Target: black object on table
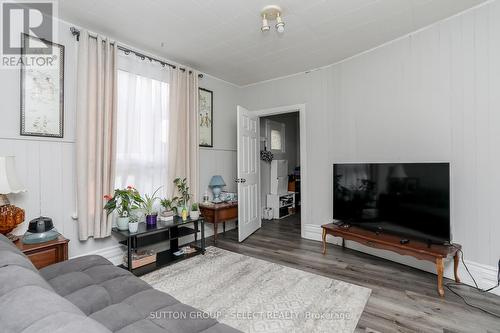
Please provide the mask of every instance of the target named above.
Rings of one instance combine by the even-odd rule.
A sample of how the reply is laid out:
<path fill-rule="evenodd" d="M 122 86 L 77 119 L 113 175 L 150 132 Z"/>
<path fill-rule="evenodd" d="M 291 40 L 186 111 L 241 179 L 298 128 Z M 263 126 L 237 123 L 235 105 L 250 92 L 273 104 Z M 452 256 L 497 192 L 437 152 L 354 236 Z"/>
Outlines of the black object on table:
<path fill-rule="evenodd" d="M 205 238 L 204 221 L 203 217 L 196 219 L 188 219 L 184 221 L 176 215 L 172 221 L 158 221 L 156 225 L 151 227 L 146 225 L 146 223 L 139 223 L 138 232 L 132 233 L 127 230 L 123 231 L 116 228 L 112 229 L 113 234 L 125 239 L 119 243 L 127 246 L 127 266 L 123 265 L 118 266 L 130 271 L 137 276 L 143 275 L 160 268 L 191 257 L 196 255 L 205 253 Z M 132 269 L 132 253 L 142 246 L 160 242 L 161 241 L 170 241 L 170 249 L 157 253 L 156 262 Z M 195 252 L 177 256 L 173 254 L 178 251 L 180 247 L 188 245 L 195 249 Z M 179 238 L 194 234 L 196 241 L 179 245 Z M 200 242 L 198 242 L 198 231 L 201 231 L 201 235 Z M 190 224 L 193 224 L 194 228 L 186 227 Z"/>

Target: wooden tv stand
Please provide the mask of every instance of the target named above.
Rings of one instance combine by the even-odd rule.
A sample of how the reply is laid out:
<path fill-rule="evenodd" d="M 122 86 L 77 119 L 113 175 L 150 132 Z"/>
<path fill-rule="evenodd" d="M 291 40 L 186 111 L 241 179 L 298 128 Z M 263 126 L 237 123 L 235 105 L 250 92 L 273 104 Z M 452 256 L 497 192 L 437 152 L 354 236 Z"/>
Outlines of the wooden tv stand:
<path fill-rule="evenodd" d="M 438 277 L 437 285 L 437 289 L 440 296 L 444 296 L 443 280 L 444 264 L 444 260 L 452 256 L 454 259 L 454 275 L 456 283 L 460 282 L 458 275 L 459 255 L 459 251 L 462 246 L 457 244 L 449 245 L 430 245 L 425 242 L 410 239 L 407 244 L 401 244 L 402 237 L 386 233 L 379 233 L 354 226 L 341 226 L 331 223 L 322 226 L 323 254 L 326 254 L 326 238 L 327 234 L 342 238 L 342 246 L 345 247 L 345 240 L 351 240 L 366 246 L 395 252 L 399 254 L 412 256 L 420 260 L 427 260 L 435 263 Z"/>

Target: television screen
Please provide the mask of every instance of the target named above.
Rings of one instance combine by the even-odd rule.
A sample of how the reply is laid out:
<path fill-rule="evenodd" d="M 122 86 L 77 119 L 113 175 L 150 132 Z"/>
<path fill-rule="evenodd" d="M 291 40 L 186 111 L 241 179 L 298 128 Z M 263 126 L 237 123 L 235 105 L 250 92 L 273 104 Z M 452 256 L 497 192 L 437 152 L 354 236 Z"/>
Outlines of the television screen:
<path fill-rule="evenodd" d="M 375 163 L 367 164 L 352 164 L 334 164 L 334 190 L 333 215 L 336 220 L 370 229 L 393 233 L 411 238 L 416 238 L 435 243 L 451 242 L 450 229 L 450 180 L 449 163 Z"/>

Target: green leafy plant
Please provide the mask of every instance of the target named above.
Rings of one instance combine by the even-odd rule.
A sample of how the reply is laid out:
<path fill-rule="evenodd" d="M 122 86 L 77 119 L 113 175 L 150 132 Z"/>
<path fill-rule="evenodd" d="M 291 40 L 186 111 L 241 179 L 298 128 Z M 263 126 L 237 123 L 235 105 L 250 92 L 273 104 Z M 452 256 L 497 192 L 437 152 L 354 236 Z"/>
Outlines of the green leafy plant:
<path fill-rule="evenodd" d="M 161 187 L 159 187 L 150 195 L 145 193 L 143 199 L 142 197 L 141 208 L 145 215 L 155 215 L 157 212 L 155 210 L 154 206 L 155 202 L 160 198 L 156 196 L 156 195 L 158 191 L 159 191 Z"/>
<path fill-rule="evenodd" d="M 187 178 L 176 178 L 173 182 L 177 188 L 177 191 L 179 195 L 178 201 L 178 205 L 182 207 L 188 206 L 187 205 L 191 197 L 191 195 L 189 192 L 189 188 L 187 184 Z"/>
<path fill-rule="evenodd" d="M 191 211 L 197 211 L 199 210 L 199 206 L 198 203 L 193 203 L 191 206 Z"/>
<path fill-rule="evenodd" d="M 167 211 L 173 211 L 176 207 L 179 198 L 175 196 L 170 199 L 168 198 L 164 198 L 160 200 L 160 203 L 163 208 Z"/>
<path fill-rule="evenodd" d="M 104 207 L 108 216 L 112 212 L 116 211 L 119 217 L 127 217 L 131 216 L 131 211 L 139 208 L 142 202 L 142 198 L 137 190 L 131 186 L 129 186 L 125 189 L 115 189 L 113 196 L 105 195 L 104 198 L 107 201 Z"/>

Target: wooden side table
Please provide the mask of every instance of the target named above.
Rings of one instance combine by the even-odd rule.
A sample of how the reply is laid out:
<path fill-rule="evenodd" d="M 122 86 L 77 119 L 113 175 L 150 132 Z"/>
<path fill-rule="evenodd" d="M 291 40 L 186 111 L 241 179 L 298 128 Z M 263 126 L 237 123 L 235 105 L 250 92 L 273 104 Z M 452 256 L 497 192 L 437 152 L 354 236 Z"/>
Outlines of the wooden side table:
<path fill-rule="evenodd" d="M 438 294 L 442 297 L 444 296 L 443 280 L 444 266 L 444 261 L 449 257 L 453 257 L 454 261 L 454 276 L 457 283 L 461 282 L 458 276 L 459 254 L 462 246 L 458 244 L 446 245 L 429 244 L 418 240 L 412 239 L 407 243 L 401 243 L 401 237 L 388 233 L 378 233 L 355 226 L 341 226 L 331 223 L 322 225 L 323 254 L 326 254 L 326 238 L 327 234 L 342 238 L 342 247 L 345 247 L 345 240 L 350 240 L 366 246 L 395 252 L 402 255 L 406 255 L 414 257 L 420 260 L 425 260 L 435 263 L 438 278 L 437 283 Z"/>
<path fill-rule="evenodd" d="M 221 223 L 223 224 L 223 231 L 225 234 L 225 222 L 239 219 L 238 218 L 238 202 L 233 203 L 203 203 L 199 205 L 201 214 L 205 217 L 205 221 L 214 225 L 214 243 L 218 242 L 217 241 L 217 236 L 218 224 Z"/>
<path fill-rule="evenodd" d="M 32 262 L 37 269 L 41 269 L 42 268 L 68 259 L 68 244 L 69 240 L 60 235 L 57 239 L 50 241 L 42 243 L 36 244 L 23 244 L 21 238 L 13 243 L 32 261 Z"/>

